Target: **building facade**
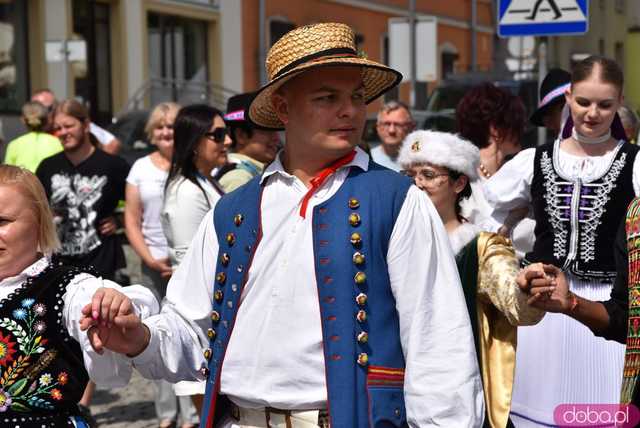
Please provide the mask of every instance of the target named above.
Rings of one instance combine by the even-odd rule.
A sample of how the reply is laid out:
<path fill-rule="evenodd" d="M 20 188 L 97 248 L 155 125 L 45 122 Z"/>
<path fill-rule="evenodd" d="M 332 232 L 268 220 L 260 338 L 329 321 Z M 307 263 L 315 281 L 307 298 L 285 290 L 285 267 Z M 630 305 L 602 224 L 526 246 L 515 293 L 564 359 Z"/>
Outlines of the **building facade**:
<path fill-rule="evenodd" d="M 265 75 L 261 75 L 265 53 L 272 44 L 288 31 L 298 26 L 319 22 L 332 21 L 346 23 L 354 29 L 359 50 L 366 54 L 370 59 L 389 64 L 389 19 L 409 16 L 408 0 L 299 0 L 295 2 L 284 0 L 220 0 L 221 15 L 225 17 L 222 22 L 223 54 L 223 80 L 229 88 L 246 91 L 258 88 Z M 472 50 L 472 3 L 476 4 L 476 17 L 475 24 L 477 69 L 481 71 L 491 70 L 493 64 L 494 16 L 493 6 L 491 0 L 452 0 L 445 2 L 436 2 L 428 0 L 416 0 L 416 16 L 434 18 L 437 24 L 436 39 L 428 41 L 436 50 L 437 72 L 436 81 L 429 83 L 432 87 L 441 79 L 452 73 L 465 72 L 471 70 Z M 404 82 L 399 89 L 400 94 L 390 94 L 405 101 L 409 100 L 409 84 Z M 421 93 L 418 98 L 426 98 L 429 88 L 426 82 L 422 82 L 417 86 Z M 261 6 L 264 10 L 265 25 L 260 27 L 260 16 Z M 260 30 L 264 28 L 264 35 L 260 38 Z M 376 109 L 376 103 L 371 108 Z"/>
<path fill-rule="evenodd" d="M 220 12 L 217 0 L 8 0 L 0 2 L 0 113 L 5 140 L 23 131 L 18 119 L 21 106 L 36 89 L 46 87 L 52 89 L 59 99 L 75 97 L 85 101 L 90 108 L 92 119 L 100 124 L 108 124 L 114 115 L 129 109 L 144 108 L 161 101 L 172 100 L 180 102 L 204 101 L 224 106 L 225 94 L 222 85 L 222 62 L 220 46 Z"/>

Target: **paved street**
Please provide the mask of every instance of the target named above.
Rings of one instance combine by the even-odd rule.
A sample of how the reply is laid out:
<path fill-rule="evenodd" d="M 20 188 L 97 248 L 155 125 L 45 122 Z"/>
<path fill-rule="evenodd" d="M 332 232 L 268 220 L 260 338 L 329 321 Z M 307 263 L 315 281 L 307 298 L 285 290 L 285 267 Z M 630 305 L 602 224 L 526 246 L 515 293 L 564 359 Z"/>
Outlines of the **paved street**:
<path fill-rule="evenodd" d="M 149 428 L 158 426 L 153 403 L 154 391 L 152 382 L 141 377 L 135 370 L 130 382 L 124 389 L 100 390 L 96 391 L 91 409 L 94 416 L 99 424 L 100 428 Z M 124 249 L 127 262 L 127 271 L 132 283 L 139 283 L 140 260 L 129 246 L 125 244 Z"/>
<path fill-rule="evenodd" d="M 153 386 L 151 381 L 143 378 L 134 371 L 134 375 L 127 387 L 121 389 L 107 390 L 98 390 L 95 395 L 91 409 L 94 416 L 99 424 L 100 428 L 150 428 L 158 426 L 158 421 L 156 420 L 153 402 Z"/>

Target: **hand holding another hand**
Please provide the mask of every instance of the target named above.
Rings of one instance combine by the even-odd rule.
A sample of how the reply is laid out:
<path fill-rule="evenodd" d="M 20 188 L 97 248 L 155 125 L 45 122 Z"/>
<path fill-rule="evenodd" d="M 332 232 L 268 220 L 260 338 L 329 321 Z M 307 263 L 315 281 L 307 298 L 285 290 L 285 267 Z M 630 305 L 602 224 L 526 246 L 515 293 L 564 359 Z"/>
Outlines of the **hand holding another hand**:
<path fill-rule="evenodd" d="M 80 323 L 81 330 L 86 331 L 91 345 L 98 354 L 102 354 L 105 349 L 132 357 L 138 355 L 147 347 L 150 337 L 150 332 L 135 312 L 131 300 L 125 295 L 116 289 L 110 288 L 99 288 L 94 294 L 92 301 L 83 308 Z"/>
<path fill-rule="evenodd" d="M 574 294 L 570 292 L 566 275 L 558 268 L 552 265 L 537 263 L 528 266 L 520 272 L 516 281 L 521 290 L 531 296 L 527 301 L 529 305 L 548 312 L 565 313 L 571 311 Z"/>

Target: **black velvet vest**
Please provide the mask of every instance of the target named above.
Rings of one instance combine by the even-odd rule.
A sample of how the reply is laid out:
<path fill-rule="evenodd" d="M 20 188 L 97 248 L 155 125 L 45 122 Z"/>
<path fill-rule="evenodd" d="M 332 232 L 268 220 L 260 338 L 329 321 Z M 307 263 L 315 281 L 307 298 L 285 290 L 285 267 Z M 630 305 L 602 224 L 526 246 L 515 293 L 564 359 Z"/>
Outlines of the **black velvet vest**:
<path fill-rule="evenodd" d="M 63 322 L 64 304 L 62 298 L 71 279 L 86 269 L 69 268 L 53 263 L 38 275 L 28 280 L 21 287 L 0 302 L 0 427 L 36 428 L 47 427 L 72 427 L 68 417 L 78 415 L 78 404 L 89 378 L 84 366 L 80 345 L 69 334 Z"/>
<path fill-rule="evenodd" d="M 571 180 L 560 174 L 558 166 L 558 158 L 559 142 L 542 145 L 536 151 L 534 163 L 534 173 L 531 188 L 532 202 L 536 221 L 535 234 L 536 238 L 533 250 L 525 255 L 525 263 L 541 262 L 553 264 L 583 279 L 609 281 L 615 278 L 616 271 L 613 253 L 613 241 L 618 227 L 625 215 L 627 207 L 634 197 L 634 192 L 632 180 L 633 164 L 638 150 L 636 146 L 626 143 L 620 145 L 604 175 L 585 183 L 582 179 Z"/>

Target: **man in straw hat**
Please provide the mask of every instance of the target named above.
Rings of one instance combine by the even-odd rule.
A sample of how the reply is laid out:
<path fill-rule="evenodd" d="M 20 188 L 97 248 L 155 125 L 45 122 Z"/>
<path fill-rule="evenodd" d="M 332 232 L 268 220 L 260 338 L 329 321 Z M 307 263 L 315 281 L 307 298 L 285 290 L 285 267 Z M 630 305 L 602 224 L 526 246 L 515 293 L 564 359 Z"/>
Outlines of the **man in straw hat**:
<path fill-rule="evenodd" d="M 374 163 L 357 147 L 365 122 L 366 104 L 397 84 L 402 76 L 393 69 L 357 56 L 352 29 L 342 24 L 317 24 L 292 30 L 272 47 L 266 61 L 270 82 L 259 90 L 248 111 L 251 120 L 259 126 L 285 130 L 285 148 L 261 176 L 222 198 L 204 220 L 185 258 L 170 282 L 162 314 L 129 324 L 126 335 L 119 329 L 110 330 L 106 346 L 134 356 L 134 364 L 145 377 L 164 377 L 173 382 L 190 376 L 208 379 L 201 426 L 262 427 L 471 427 L 481 425 L 484 411 L 481 384 L 469 320 L 455 264 L 443 225 L 428 198 L 406 178 Z M 100 326 L 90 334 L 99 345 L 107 327 Z M 93 302 L 96 314 L 102 301 L 98 295 Z"/>

